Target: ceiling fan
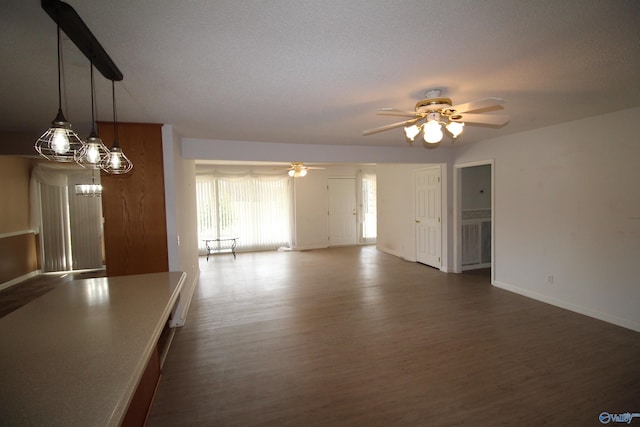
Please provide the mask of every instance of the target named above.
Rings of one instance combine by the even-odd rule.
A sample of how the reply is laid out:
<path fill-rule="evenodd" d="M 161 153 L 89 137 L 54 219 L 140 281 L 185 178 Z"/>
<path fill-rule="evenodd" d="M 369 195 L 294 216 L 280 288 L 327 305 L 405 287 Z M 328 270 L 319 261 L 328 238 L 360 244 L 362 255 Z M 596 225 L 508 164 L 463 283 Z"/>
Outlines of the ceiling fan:
<path fill-rule="evenodd" d="M 452 99 L 441 97 L 442 91 L 438 89 L 430 89 L 425 92 L 426 99 L 419 101 L 416 105 L 414 111 L 410 111 L 393 108 L 380 108 L 377 114 L 410 117 L 411 119 L 363 131 L 363 136 L 369 135 L 399 127 L 404 127 L 405 134 L 409 142 L 413 142 L 418 134 L 422 131 L 425 142 L 429 144 L 438 144 L 444 136 L 442 126 L 443 124 L 454 140 L 462 133 L 465 123 L 472 124 L 481 124 L 499 126 L 506 124 L 509 120 L 509 116 L 504 114 L 470 113 L 474 111 L 485 110 L 504 104 L 504 99 L 495 97 L 490 97 L 452 106 Z"/>
<path fill-rule="evenodd" d="M 303 177 L 307 175 L 308 170 L 313 169 L 325 169 L 321 167 L 316 167 L 306 166 L 301 162 L 291 162 L 291 166 L 288 170 L 288 175 L 295 178 L 299 177 Z"/>

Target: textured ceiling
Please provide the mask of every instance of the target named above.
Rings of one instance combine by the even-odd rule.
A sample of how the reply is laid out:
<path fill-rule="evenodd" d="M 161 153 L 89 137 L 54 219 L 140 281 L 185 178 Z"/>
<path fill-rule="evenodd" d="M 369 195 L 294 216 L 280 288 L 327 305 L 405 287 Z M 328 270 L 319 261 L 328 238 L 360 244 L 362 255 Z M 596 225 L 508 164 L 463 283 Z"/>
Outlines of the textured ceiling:
<path fill-rule="evenodd" d="M 466 143 L 628 108 L 640 106 L 640 2 L 633 0 L 542 0 L 428 1 L 337 0 L 309 1 L 295 0 L 225 1 L 126 0 L 70 2 L 124 74 L 124 80 L 116 85 L 118 116 L 121 121 L 169 123 L 185 137 L 271 142 L 398 146 L 406 144 L 400 128 L 364 137 L 360 131 L 398 121 L 394 117 L 375 115 L 378 107 L 412 108 L 428 88 L 441 88 L 456 104 L 493 95 L 506 99 L 503 113 L 511 114 L 511 122 L 500 128 L 467 126 L 460 140 Z M 36 0 L 4 0 L 0 17 L 1 92 L 1 131 L 41 134 L 57 111 L 55 25 Z M 90 120 L 89 63 L 68 38 L 63 44 L 66 114 L 82 137 L 88 133 Z M 98 120 L 111 120 L 111 84 L 97 74 Z"/>

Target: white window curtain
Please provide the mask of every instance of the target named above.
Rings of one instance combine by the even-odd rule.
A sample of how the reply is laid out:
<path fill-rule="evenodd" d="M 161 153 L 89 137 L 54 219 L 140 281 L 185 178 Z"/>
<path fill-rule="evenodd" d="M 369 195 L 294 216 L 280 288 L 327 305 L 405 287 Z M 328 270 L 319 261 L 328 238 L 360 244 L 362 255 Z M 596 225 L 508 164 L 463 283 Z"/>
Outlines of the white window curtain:
<path fill-rule="evenodd" d="M 39 234 L 43 271 L 48 272 L 103 268 L 102 243 L 102 214 L 100 198 L 87 198 L 77 199 L 74 193 L 74 184 L 84 181 L 81 173 L 59 167 L 38 165 L 34 169 L 31 176 L 30 195 L 31 228 Z"/>
<path fill-rule="evenodd" d="M 238 238 L 236 251 L 270 250 L 290 245 L 291 235 L 291 201 L 290 178 L 279 176 L 262 176 L 258 175 L 228 176 L 207 174 L 197 176 L 196 183 L 197 198 L 199 249 L 201 254 L 207 253 L 203 239 L 228 238 Z"/>
<path fill-rule="evenodd" d="M 376 189 L 376 174 L 364 173 L 362 175 L 362 237 L 363 243 L 375 243 L 377 236 L 377 218 Z"/>

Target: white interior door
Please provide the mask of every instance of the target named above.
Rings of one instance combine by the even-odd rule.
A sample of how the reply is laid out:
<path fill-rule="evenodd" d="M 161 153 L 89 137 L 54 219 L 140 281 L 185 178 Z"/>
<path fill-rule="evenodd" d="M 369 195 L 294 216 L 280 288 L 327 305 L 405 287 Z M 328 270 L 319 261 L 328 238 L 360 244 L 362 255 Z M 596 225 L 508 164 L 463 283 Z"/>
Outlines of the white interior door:
<path fill-rule="evenodd" d="M 356 187 L 354 178 L 328 178 L 329 236 L 329 242 L 330 246 L 345 245 L 355 245 L 357 242 L 357 234 Z"/>
<path fill-rule="evenodd" d="M 416 236 L 416 260 L 420 262 L 439 269 L 442 265 L 441 258 L 442 245 L 441 242 L 442 231 L 441 210 L 441 186 L 440 167 L 415 171 L 416 210 L 415 214 Z"/>

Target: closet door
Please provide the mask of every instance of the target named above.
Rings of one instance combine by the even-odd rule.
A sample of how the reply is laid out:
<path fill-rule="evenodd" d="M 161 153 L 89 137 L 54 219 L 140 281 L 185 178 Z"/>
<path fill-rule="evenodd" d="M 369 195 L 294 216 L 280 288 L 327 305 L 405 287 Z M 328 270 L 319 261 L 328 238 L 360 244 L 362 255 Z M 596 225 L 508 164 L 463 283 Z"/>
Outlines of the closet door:
<path fill-rule="evenodd" d="M 442 264 L 441 259 L 442 246 L 441 239 L 442 233 L 441 210 L 441 191 L 440 167 L 427 169 L 415 171 L 415 221 L 416 243 L 416 261 L 440 269 Z"/>

